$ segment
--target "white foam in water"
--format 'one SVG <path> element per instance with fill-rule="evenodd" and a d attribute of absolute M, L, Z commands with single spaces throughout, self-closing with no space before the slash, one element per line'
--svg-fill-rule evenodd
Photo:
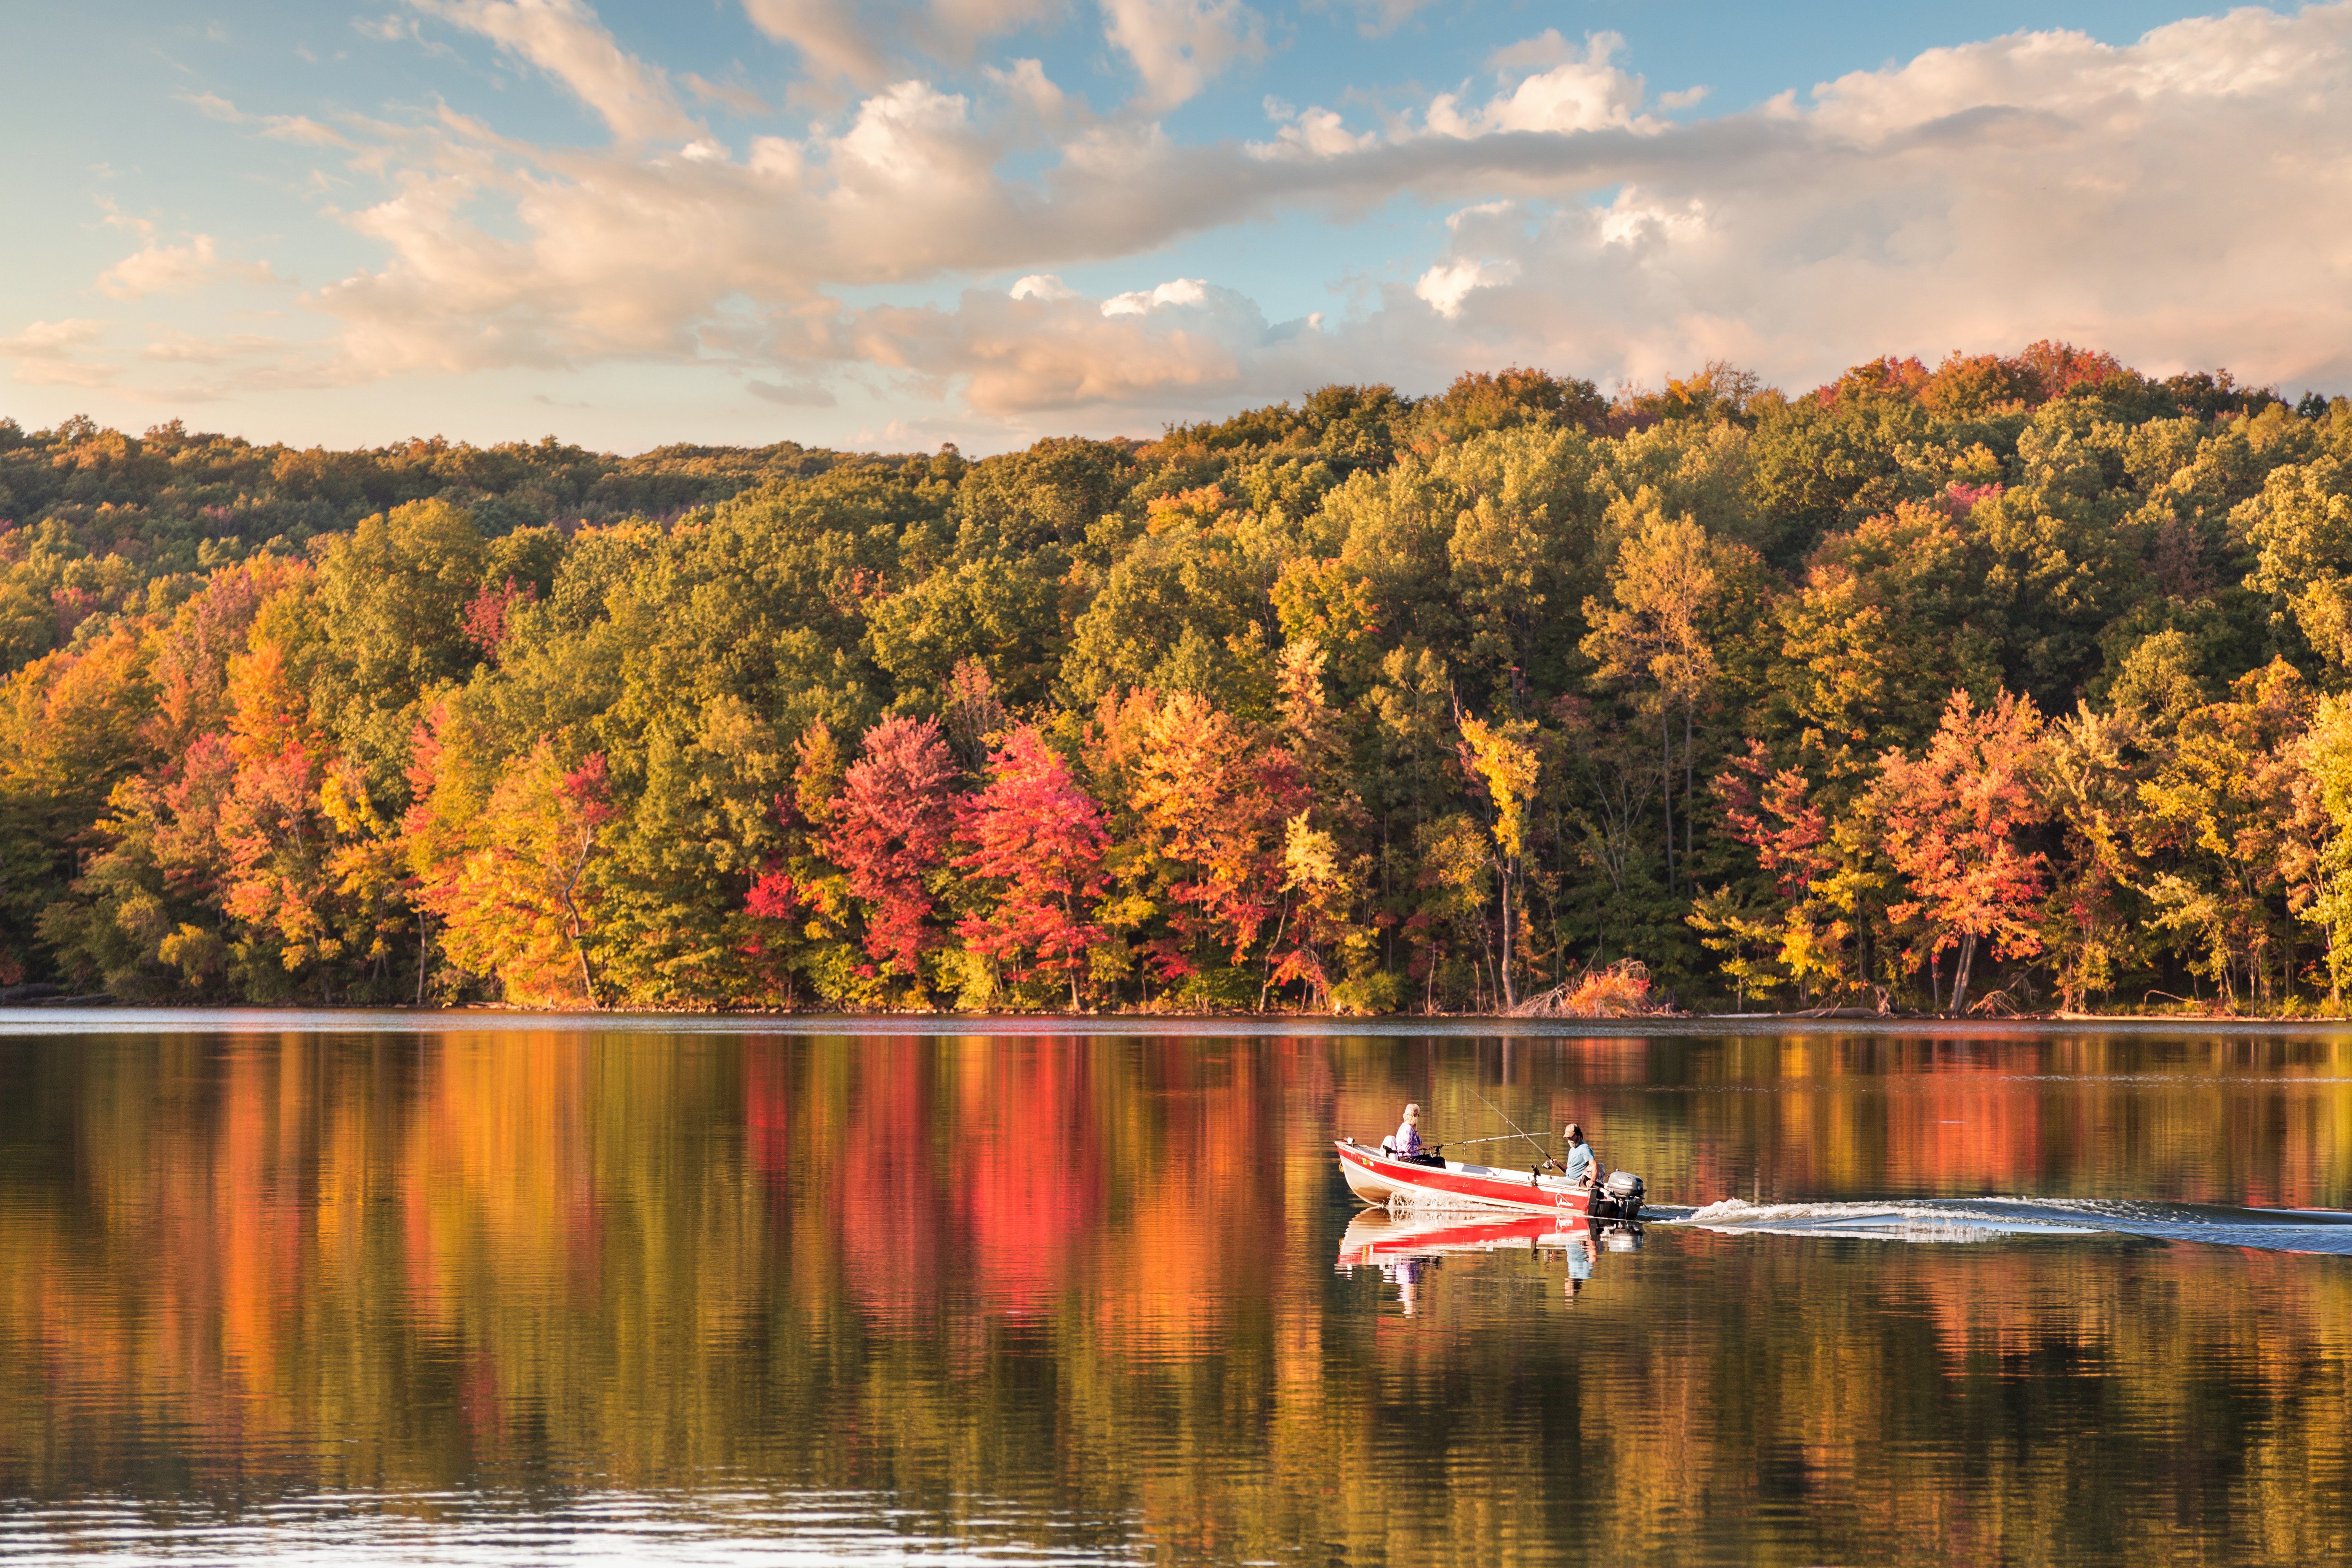
<path fill-rule="evenodd" d="M 2265 1210 L 2114 1200 L 1984 1197 L 1971 1200 L 1907 1200 L 1890 1202 L 1756 1203 L 1729 1197 L 1685 1213 L 1656 1215 L 1657 1223 L 1699 1227 L 1726 1234 L 1790 1234 L 1928 1243 L 1983 1242 L 2020 1237 L 2120 1235 L 2270 1250 L 2352 1255 L 2352 1212 L 2315 1210 Z"/>
<path fill-rule="evenodd" d="M 1724 1232 L 1800 1234 L 1916 1242 L 1957 1243 L 1989 1241 L 2009 1236 L 2079 1234 L 2094 1227 L 1980 1211 L 1974 1205 L 1931 1203 L 1814 1203 L 1758 1204 L 1728 1197 L 1669 1222 Z"/>

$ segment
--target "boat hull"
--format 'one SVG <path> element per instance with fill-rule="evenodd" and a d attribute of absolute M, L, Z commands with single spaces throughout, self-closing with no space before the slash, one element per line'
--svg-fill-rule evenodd
<path fill-rule="evenodd" d="M 1486 1207 L 1549 1214 L 1591 1215 L 1598 1197 L 1602 1217 L 1612 1217 L 1610 1194 L 1570 1182 L 1565 1176 L 1517 1173 L 1449 1160 L 1438 1166 L 1397 1159 L 1348 1139 L 1335 1141 L 1341 1173 L 1351 1192 L 1364 1204 L 1385 1207 L 1401 1195 L 1410 1203 Z"/>

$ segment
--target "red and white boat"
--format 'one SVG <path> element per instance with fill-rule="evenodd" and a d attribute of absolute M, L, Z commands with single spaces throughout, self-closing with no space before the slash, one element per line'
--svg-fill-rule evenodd
<path fill-rule="evenodd" d="M 1448 1206 L 1490 1207 L 1628 1221 L 1638 1220 L 1644 1194 L 1642 1179 L 1629 1172 L 1614 1172 L 1599 1186 L 1580 1185 L 1562 1175 L 1531 1170 L 1524 1173 L 1450 1160 L 1433 1164 L 1401 1158 L 1346 1137 L 1335 1142 L 1342 1175 L 1353 1194 L 1366 1205 L 1394 1207 Z"/>

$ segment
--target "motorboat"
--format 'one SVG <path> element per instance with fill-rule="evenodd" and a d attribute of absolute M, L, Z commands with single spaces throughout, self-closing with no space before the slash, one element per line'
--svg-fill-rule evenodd
<path fill-rule="evenodd" d="M 1364 1204 L 1391 1210 L 1430 1208 L 1495 1208 L 1636 1222 L 1646 1193 L 1641 1177 L 1627 1171 L 1612 1172 L 1600 1184 L 1581 1184 L 1536 1167 L 1524 1172 L 1440 1158 L 1407 1159 L 1382 1148 L 1360 1144 L 1351 1137 L 1335 1141 L 1341 1173 L 1351 1192 Z"/>

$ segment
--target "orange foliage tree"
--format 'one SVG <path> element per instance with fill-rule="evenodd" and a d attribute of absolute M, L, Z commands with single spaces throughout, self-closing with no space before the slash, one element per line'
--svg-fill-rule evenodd
<path fill-rule="evenodd" d="M 1136 818 L 1136 868 L 1165 899 L 1173 937 L 1152 950 L 1161 977 L 1173 980 L 1196 973 L 1199 944 L 1213 943 L 1238 965 L 1255 945 L 1276 910 L 1286 873 L 1286 821 L 1306 803 L 1306 784 L 1286 749 L 1265 743 L 1249 727 L 1198 693 L 1187 691 L 1159 700 L 1145 691 L 1122 705 L 1104 704 L 1118 727 L 1131 731 L 1129 804 Z"/>
<path fill-rule="evenodd" d="M 1910 899 L 1888 909 L 1894 922 L 1923 926 L 1929 970 L 1946 949 L 1958 948 L 1950 1011 L 1963 1012 L 1974 958 L 1981 943 L 2003 959 L 2032 954 L 2042 944 L 2032 918 L 2044 884 L 2045 857 L 2021 845 L 2020 835 L 2042 823 L 2044 810 L 2031 783 L 2042 738 L 2042 718 L 2031 700 L 2003 691 L 1990 710 L 1977 711 L 1965 691 L 1953 692 L 1940 725 L 1919 757 L 1891 751 L 1884 756 L 1874 795 L 1886 854 L 1908 888 Z"/>
<path fill-rule="evenodd" d="M 593 752 L 575 767 L 564 767 L 551 741 L 545 739 L 502 768 L 463 850 L 425 867 L 419 897 L 444 923 L 443 941 L 447 955 L 463 969 L 497 977 L 509 999 L 529 1003 L 599 1005 L 593 952 L 593 916 L 599 894 L 589 873 L 602 837 L 614 818 L 604 755 Z"/>

